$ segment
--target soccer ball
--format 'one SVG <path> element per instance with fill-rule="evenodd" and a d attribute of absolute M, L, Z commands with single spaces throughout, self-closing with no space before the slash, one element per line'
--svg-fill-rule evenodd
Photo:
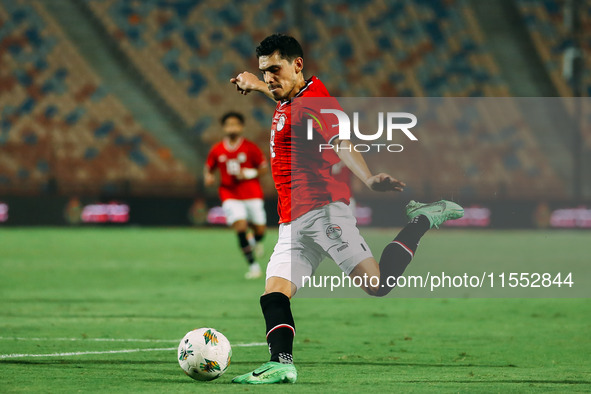
<path fill-rule="evenodd" d="M 190 331 L 186 334 L 181 341 L 178 348 L 178 361 L 181 367 L 187 375 L 194 379 L 201 381 L 207 381 L 216 379 L 223 374 L 230 364 L 232 352 L 230 343 L 226 337 L 218 331 L 212 328 L 201 328 Z"/>

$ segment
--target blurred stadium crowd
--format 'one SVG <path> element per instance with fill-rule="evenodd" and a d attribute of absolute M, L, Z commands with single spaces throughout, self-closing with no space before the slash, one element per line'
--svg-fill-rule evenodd
<path fill-rule="evenodd" d="M 306 74 L 319 76 L 334 96 L 355 97 L 512 97 L 512 85 L 503 77 L 494 53 L 490 51 L 469 0 L 431 0 L 397 1 L 375 0 L 309 0 L 293 2 L 274 0 L 219 1 L 105 0 L 62 0 L 82 12 L 88 19 L 71 23 L 90 24 L 137 80 L 151 89 L 134 91 L 134 95 L 157 95 L 168 116 L 179 120 L 180 128 L 163 131 L 176 134 L 190 146 L 201 165 L 209 144 L 219 138 L 218 117 L 227 110 L 240 110 L 247 115 L 248 136 L 267 151 L 269 124 L 274 105 L 260 94 L 245 99 L 234 92 L 228 78 L 246 69 L 254 72 L 258 67 L 253 49 L 270 32 L 287 32 L 299 38 L 304 45 Z M 0 0 L 0 193 L 17 194 L 84 194 L 111 193 L 184 195 L 197 192 L 201 174 L 200 166 L 190 165 L 168 146 L 141 113 L 134 112 L 110 89 L 80 48 L 81 42 L 71 35 L 56 16 L 52 1 L 30 0 Z M 473 112 L 449 109 L 452 133 L 434 133 L 422 137 L 422 152 L 433 159 L 410 165 L 396 163 L 397 178 L 421 180 L 414 191 L 425 194 L 451 189 L 477 196 L 489 196 L 501 186 L 507 197 L 569 197 L 569 188 L 542 148 L 535 132 L 519 126 L 523 121 L 517 111 L 487 109 L 487 120 L 476 106 Z M 542 63 L 559 97 L 573 96 L 572 86 L 562 73 L 563 56 L 573 39 L 563 24 L 563 0 L 515 0 L 516 5 Z M 587 4 L 583 20 L 585 69 L 582 95 L 591 96 L 591 5 Z M 591 133 L 584 131 L 582 143 L 586 153 L 591 155 Z M 376 162 L 372 164 L 377 171 L 386 169 L 391 163 Z M 269 180 L 265 181 L 265 193 L 275 195 Z M 461 178 L 440 176 L 444 173 L 465 175 Z M 433 172 L 433 167 L 450 171 Z M 548 191 L 547 184 L 559 186 Z"/>

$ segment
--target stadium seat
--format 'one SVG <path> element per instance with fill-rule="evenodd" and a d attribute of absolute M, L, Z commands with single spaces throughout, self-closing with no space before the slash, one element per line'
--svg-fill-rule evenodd
<path fill-rule="evenodd" d="M 163 147 L 137 123 L 117 98 L 104 89 L 100 80 L 71 43 L 44 7 L 43 1 L 20 1 L 0 2 L 0 24 L 3 28 L 0 40 L 0 51 L 5 53 L 3 66 L 0 70 L 0 86 L 3 92 L 0 101 L 1 106 L 0 175 L 5 181 L 0 185 L 0 190 L 26 189 L 39 192 L 46 190 L 46 186 L 54 176 L 61 192 L 93 193 L 101 190 L 103 183 L 127 181 L 163 185 L 172 178 L 184 181 L 192 191 L 195 180 L 190 171 L 172 157 L 164 158 L 154 153 Z M 131 149 L 129 144 L 121 144 L 121 139 L 132 135 L 140 137 Z M 132 178 L 130 167 L 142 168 Z M 171 190 L 156 186 L 159 190 Z M 3 101 L 10 96 L 10 102 Z"/>

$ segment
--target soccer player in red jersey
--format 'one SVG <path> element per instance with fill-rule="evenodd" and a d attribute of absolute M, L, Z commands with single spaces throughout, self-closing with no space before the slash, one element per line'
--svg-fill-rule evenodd
<path fill-rule="evenodd" d="M 378 264 L 357 228 L 354 216 L 347 204 L 350 196 L 349 189 L 330 175 L 331 166 L 341 160 L 370 189 L 376 191 L 402 191 L 406 184 L 385 173 L 372 174 L 361 154 L 352 149 L 350 141 L 339 139 L 338 128 L 327 126 L 326 121 L 312 114 L 314 131 L 325 143 L 332 145 L 339 150 L 307 151 L 303 136 L 291 132 L 292 125 L 302 124 L 304 111 L 298 108 L 298 98 L 326 98 L 330 103 L 330 96 L 322 82 L 314 76 L 308 79 L 303 77 L 304 57 L 300 44 L 292 37 L 276 33 L 264 39 L 256 49 L 259 65 L 264 81 L 259 80 L 254 74 L 244 72 L 231 79 L 240 93 L 245 95 L 253 91 L 261 92 L 277 102 L 271 128 L 271 168 L 279 199 L 278 210 L 280 218 L 279 239 L 267 266 L 265 291 L 259 300 L 266 323 L 267 341 L 271 355 L 271 360 L 252 372 L 233 378 L 234 383 L 258 384 L 271 383 L 294 383 L 298 377 L 293 361 L 292 352 L 295 327 L 289 300 L 304 283 L 305 278 L 313 274 L 320 261 L 326 256 L 335 261 L 341 270 L 352 278 L 375 277 L 379 282 L 364 282 L 362 288 L 372 296 L 385 296 L 395 285 L 389 279 L 400 276 L 413 257 L 421 237 L 432 227 L 437 227 L 446 220 L 463 216 L 463 209 L 457 204 L 444 200 L 431 204 L 422 204 L 411 201 L 405 209 L 410 221 L 384 250 Z M 301 161 L 302 154 L 308 158 L 305 162 Z"/>
<path fill-rule="evenodd" d="M 215 182 L 214 171 L 219 168 L 221 175 L 219 194 L 228 225 L 235 230 L 239 240 L 240 247 L 249 265 L 249 269 L 245 276 L 248 280 L 261 277 L 261 268 L 254 258 L 262 255 L 262 240 L 265 234 L 266 224 L 266 216 L 263 199 L 263 193 L 258 178 L 267 171 L 267 162 L 261 150 L 253 143 L 242 136 L 244 129 L 244 116 L 237 112 L 228 112 L 220 119 L 225 136 L 222 141 L 213 146 L 208 156 L 204 170 L 205 186 L 212 186 Z M 247 237 L 248 225 L 252 227 L 254 235 L 254 246 L 250 243 Z"/>

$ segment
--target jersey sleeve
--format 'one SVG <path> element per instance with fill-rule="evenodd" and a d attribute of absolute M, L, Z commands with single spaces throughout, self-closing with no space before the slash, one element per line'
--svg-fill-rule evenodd
<path fill-rule="evenodd" d="M 206 163 L 207 168 L 211 171 L 212 170 L 214 170 L 217 166 L 217 156 L 215 147 L 213 147 L 210 151 L 207 158 Z"/>

